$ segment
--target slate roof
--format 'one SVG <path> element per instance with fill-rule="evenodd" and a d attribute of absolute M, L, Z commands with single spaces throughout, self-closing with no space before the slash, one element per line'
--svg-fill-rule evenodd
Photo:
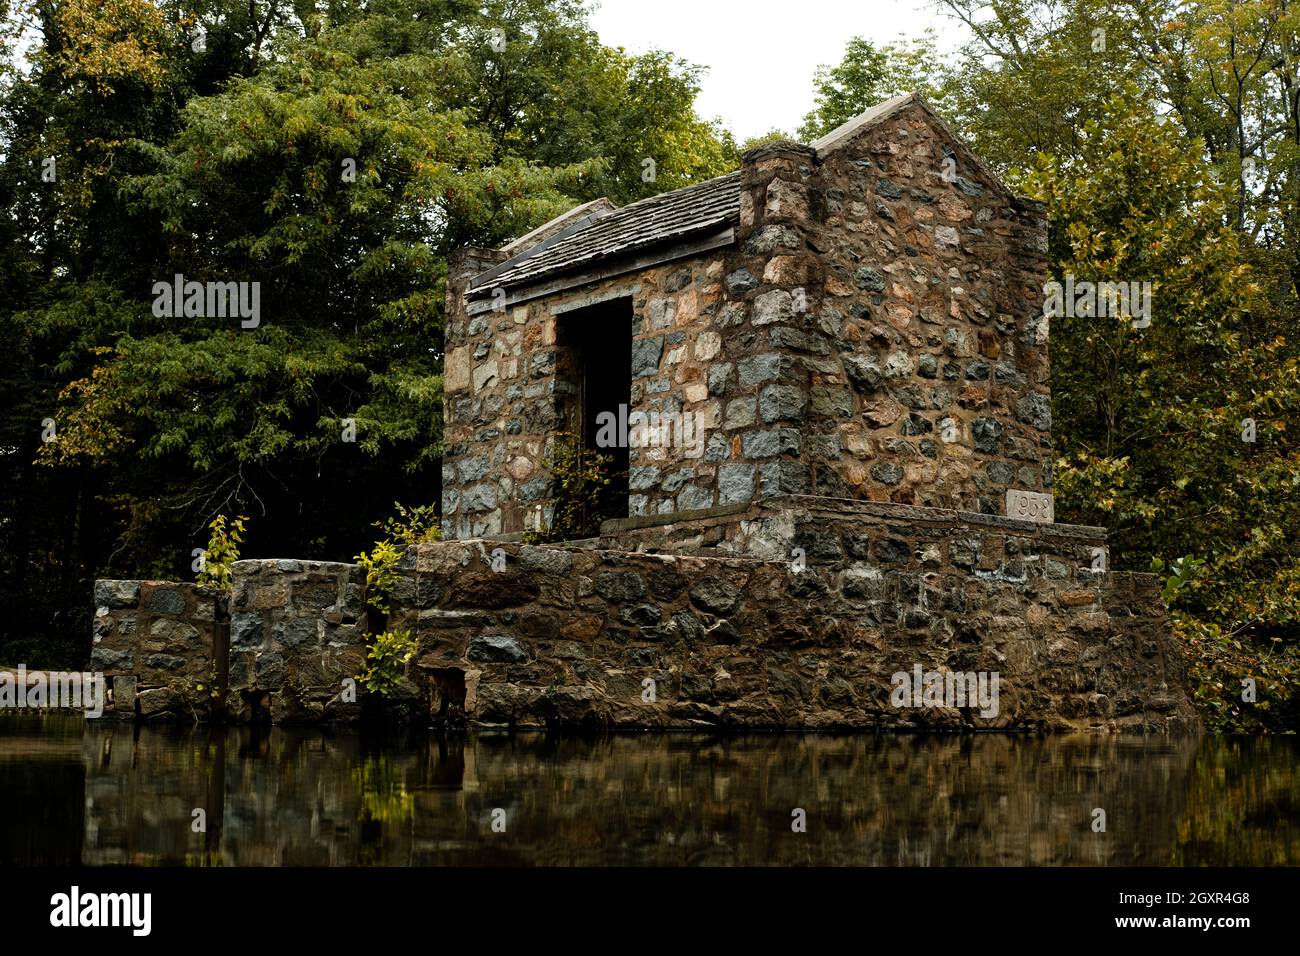
<path fill-rule="evenodd" d="M 741 173 L 736 171 L 708 181 L 645 199 L 616 210 L 604 198 L 570 210 L 501 249 L 515 254 L 498 265 L 478 275 L 469 283 L 467 298 L 482 300 L 492 288 L 527 286 L 544 278 L 582 269 L 602 260 L 618 259 L 640 251 L 714 233 L 738 221 Z M 1008 197 L 1014 198 L 996 174 L 974 155 L 916 93 L 905 93 L 871 107 L 810 144 L 818 163 L 856 138 L 907 107 L 915 105 L 954 142 L 964 162 L 984 172 Z"/>
<path fill-rule="evenodd" d="M 604 196 L 595 200 L 578 206 L 552 219 L 501 247 L 499 251 L 507 253 L 508 257 L 516 257 L 583 220 L 588 220 L 583 226 L 614 211 L 619 208 Z"/>
<path fill-rule="evenodd" d="M 696 234 L 718 230 L 738 219 L 741 173 L 736 171 L 707 181 L 635 202 L 596 218 L 585 217 L 569 227 L 474 278 L 469 287 L 469 295 L 483 294 L 488 288 L 514 286 L 664 243 L 675 242 Z"/>

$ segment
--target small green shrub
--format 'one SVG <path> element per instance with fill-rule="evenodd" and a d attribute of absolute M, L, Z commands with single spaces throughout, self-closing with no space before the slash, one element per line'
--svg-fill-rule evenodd
<path fill-rule="evenodd" d="M 397 566 L 403 554 L 403 549 L 400 549 L 389 540 L 383 540 L 376 543 L 372 551 L 359 553 L 355 559 L 366 572 L 366 603 L 384 613 L 388 613 L 388 598 L 396 584 Z"/>
<path fill-rule="evenodd" d="M 227 517 L 223 514 L 215 517 L 210 524 L 210 538 L 204 556 L 203 566 L 196 579 L 198 584 L 227 590 L 231 588 L 232 566 L 239 558 L 239 549 L 242 542 L 247 516 L 239 516 L 231 520 L 227 528 Z"/>
<path fill-rule="evenodd" d="M 217 701 L 221 696 L 221 691 L 218 686 L 216 662 L 210 666 L 207 684 L 199 683 L 195 684 L 195 691 L 205 693 L 212 699 Z"/>
<path fill-rule="evenodd" d="M 417 649 L 416 641 L 408 630 L 384 631 L 375 636 L 367 655 L 367 666 L 358 679 L 368 692 L 388 696 L 397 686 L 405 674 L 405 667 L 414 656 Z"/>
<path fill-rule="evenodd" d="M 543 541 L 558 541 L 589 537 L 598 534 L 601 522 L 616 513 L 619 503 L 614 500 L 615 488 L 612 456 L 585 447 L 580 437 L 571 433 L 561 432 L 556 436 L 545 463 L 552 476 L 555 500 L 553 523 L 542 535 Z"/>
<path fill-rule="evenodd" d="M 434 505 L 414 506 L 409 507 L 394 501 L 395 515 L 373 525 L 383 533 L 385 539 L 404 544 L 413 544 L 437 541 L 441 539 L 440 523 Z"/>
<path fill-rule="evenodd" d="M 369 552 L 363 552 L 354 558 L 366 572 L 366 603 L 384 613 L 389 612 L 388 599 L 396 583 L 398 565 L 407 545 L 440 540 L 441 534 L 439 520 L 433 506 L 405 506 L 398 502 L 394 502 L 395 515 L 373 525 L 385 534 Z"/>

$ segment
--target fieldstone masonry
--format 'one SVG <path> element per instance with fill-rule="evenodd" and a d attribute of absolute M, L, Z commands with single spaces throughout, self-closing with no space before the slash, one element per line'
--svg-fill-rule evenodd
<path fill-rule="evenodd" d="M 730 505 L 788 493 L 848 497 L 1002 514 L 1007 488 L 1041 491 L 1051 488 L 1050 400 L 1046 326 L 1041 289 L 1046 277 L 1046 223 L 1041 205 L 1012 196 L 918 99 L 905 96 L 814 145 L 774 143 L 747 154 L 741 172 L 609 213 L 606 223 L 623 216 L 622 232 L 644 231 L 672 200 L 676 218 L 720 204 L 724 212 L 698 220 L 709 241 L 679 239 L 651 265 L 633 257 L 620 270 L 560 262 L 556 269 L 587 269 L 556 292 L 557 280 L 502 286 L 500 254 L 476 248 L 453 260 L 449 285 L 443 509 L 447 536 L 468 537 L 521 531 L 538 505 L 549 519 L 552 498 L 545 462 L 549 439 L 560 429 L 574 430 L 573 383 L 566 379 L 556 328 L 578 307 L 622 297 L 630 299 L 634 339 L 630 355 L 607 355 L 629 370 L 633 411 L 694 415 L 708 436 L 703 456 L 692 459 L 683 448 L 632 448 L 628 516 L 652 515 Z M 523 267 L 540 253 L 511 249 Z"/>
<path fill-rule="evenodd" d="M 215 591 L 191 584 L 157 581 L 100 580 L 95 582 L 94 597 L 96 606 L 89 668 L 112 678 L 110 686 L 112 706 L 117 712 L 139 713 L 143 717 L 190 717 L 187 701 L 198 696 L 187 692 L 210 679 L 213 662 L 212 650 L 217 616 L 224 611 L 224 597 Z"/>
<path fill-rule="evenodd" d="M 828 528 L 815 510 L 787 512 L 783 528 L 752 535 L 761 514 L 727 523 L 733 553 L 677 539 L 690 553 L 650 553 L 588 546 L 534 547 L 503 541 L 446 541 L 407 548 L 387 627 L 412 630 L 419 644 L 402 697 L 418 719 L 463 719 L 517 727 L 558 726 L 1064 730 L 1178 732 L 1198 725 L 1181 687 L 1183 663 L 1172 642 L 1154 576 L 1092 572 L 1087 533 L 1041 535 L 1021 521 L 955 525 L 899 523 L 879 514 Z M 235 567 L 230 654 L 230 718 L 311 721 L 357 719 L 361 708 L 341 701 L 342 681 L 359 673 L 365 651 L 357 567 L 319 562 L 241 561 Z M 973 708 L 899 708 L 890 701 L 891 677 L 920 665 L 923 670 L 999 673 L 998 715 L 983 719 Z M 785 539 L 806 544 L 807 563 L 757 558 L 743 552 L 742 520 L 759 552 Z M 139 707 L 140 716 L 182 716 L 203 706 L 175 685 L 170 710 Z M 143 627 L 148 611 L 123 607 L 110 612 L 120 627 Z M 187 664 L 189 674 L 212 670 L 211 658 L 199 651 Z M 105 673 L 132 674 L 125 661 Z M 701 526 L 719 528 L 717 518 L 701 518 Z"/>
<path fill-rule="evenodd" d="M 255 719 L 261 715 L 277 721 L 307 721 L 354 718 L 360 713 L 356 695 L 347 701 L 342 678 L 359 676 L 364 665 L 366 612 L 363 599 L 364 572 L 356 565 L 323 561 L 266 560 L 236 562 L 233 568 L 234 584 L 231 603 L 228 706 L 236 717 Z"/>
<path fill-rule="evenodd" d="M 908 95 L 881 105 L 810 146 L 779 142 L 748 153 L 741 171 L 619 209 L 600 201 L 576 209 L 500 250 L 462 249 L 449 265 L 441 542 L 407 548 L 385 622 L 366 612 L 361 569 L 349 564 L 288 560 L 238 561 L 228 598 L 165 582 L 98 581 L 94 663 L 120 686 L 119 712 L 248 720 L 356 720 L 367 708 L 342 692 L 363 668 L 368 631 L 409 629 L 419 645 L 397 699 L 416 720 L 543 726 L 1068 730 L 1181 732 L 1200 726 L 1183 688 L 1184 667 L 1153 575 L 1111 573 L 1104 529 L 1057 524 L 1046 507 L 1025 508 L 1046 522 L 1006 516 L 1007 492 L 1051 493 L 1048 332 L 1041 305 L 1046 235 L 1042 207 L 1012 196 L 917 98 Z M 707 435 L 697 456 L 678 446 L 630 448 L 627 516 L 606 522 L 596 538 L 541 547 L 522 544 L 520 531 L 549 525 L 555 497 L 545 463 L 553 438 L 590 414 L 563 324 L 575 311 L 632 324 L 630 352 L 598 356 L 627 370 L 632 410 L 694 416 Z M 996 713 L 965 706 L 902 706 L 891 694 L 895 676 L 913 671 L 998 676 Z M 228 673 L 215 700 L 193 692 L 199 676 Z"/>

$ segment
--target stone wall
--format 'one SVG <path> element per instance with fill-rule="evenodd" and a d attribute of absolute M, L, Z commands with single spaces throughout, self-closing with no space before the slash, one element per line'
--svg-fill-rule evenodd
<path fill-rule="evenodd" d="M 94 592 L 96 615 L 94 619 L 90 670 L 103 673 L 109 680 L 113 707 L 118 713 L 139 711 L 142 716 L 192 716 L 189 708 L 192 688 L 209 680 L 212 667 L 212 647 L 221 598 L 217 592 L 191 584 L 157 581 L 96 580 Z"/>
<path fill-rule="evenodd" d="M 951 568 L 979 576 L 1003 576 L 1012 581 L 1036 574 L 1058 579 L 1089 578 L 1109 567 L 1109 550 L 1105 528 L 1029 521 L 984 514 L 894 504 L 803 496 L 784 496 L 741 507 L 729 507 L 650 518 L 605 521 L 601 535 L 590 540 L 590 545 L 608 549 L 690 554 L 738 555 L 822 565 L 871 560 L 884 567 Z"/>
<path fill-rule="evenodd" d="M 678 553 L 610 549 L 602 540 L 547 548 L 481 539 L 410 546 L 403 559 L 388 618 L 370 627 L 410 630 L 419 648 L 399 695 L 414 716 L 511 725 L 904 729 L 921 727 L 1128 731 L 1185 730 L 1197 724 L 1182 687 L 1183 659 L 1174 645 L 1154 576 L 1096 572 L 1099 529 L 1044 526 L 992 517 L 863 502 L 855 514 L 839 512 L 835 502 L 787 502 L 782 506 L 627 532 L 625 538 Z M 241 720 L 320 721 L 356 719 L 362 710 L 341 692 L 363 669 L 366 644 L 361 569 L 347 564 L 270 560 L 237 562 L 230 611 L 229 689 L 215 715 Z M 201 627 L 205 604 L 186 605 L 194 624 L 170 614 L 176 601 L 153 594 L 195 592 L 185 585 L 99 581 L 98 592 L 110 604 L 96 626 L 121 636 Z M 999 674 L 999 713 L 981 718 L 974 708 L 901 708 L 891 699 L 892 677 L 919 667 L 924 671 Z M 106 640 L 97 645 L 97 660 L 152 686 L 159 661 Z M 192 654 L 163 677 L 173 683 L 221 669 L 209 646 L 196 640 Z M 168 706 L 139 707 L 143 716 L 180 716 L 195 709 L 174 685 Z"/>
<path fill-rule="evenodd" d="M 671 417 L 688 414 L 702 431 L 700 444 L 637 447 L 630 450 L 628 515 L 647 515 L 746 503 L 760 496 L 809 490 L 808 469 L 799 463 L 801 440 L 797 425 L 805 416 L 810 365 L 825 361 L 794 354 L 810 342 L 802 330 L 810 290 L 789 288 L 792 279 L 811 275 L 805 240 L 806 222 L 793 223 L 807 208 L 807 196 L 774 188 L 769 203 L 766 190 L 778 174 L 802 181 L 811 174 L 811 157 L 805 147 L 754 153 L 738 178 L 742 214 L 733 244 L 521 304 L 507 311 L 467 316 L 463 300 L 449 292 L 445 387 L 446 450 L 443 473 L 444 529 L 448 537 L 485 536 L 522 530 L 538 508 L 548 527 L 553 503 L 545 460 L 555 431 L 578 427 L 556 326 L 576 309 L 624 297 L 630 299 L 633 328 L 631 356 L 610 355 L 610 362 L 627 362 L 632 379 L 630 412 Z M 478 268 L 482 259 L 475 257 L 466 268 Z"/>
<path fill-rule="evenodd" d="M 813 394 L 825 408 L 810 420 L 816 430 L 806 440 L 817 478 L 813 493 L 1001 514 L 1007 487 L 1043 492 L 1051 486 L 1050 395 L 1047 322 L 1041 309 L 1048 240 L 1043 206 L 1013 197 L 922 107 L 915 105 L 886 119 L 853 144 L 835 150 L 817 171 L 814 243 L 826 263 L 826 275 L 818 319 L 833 347 L 835 371 L 813 376 Z"/>
<path fill-rule="evenodd" d="M 355 564 L 277 559 L 240 561 L 233 565 L 234 585 L 231 604 L 228 707 L 235 718 L 255 719 L 261 715 L 275 721 L 351 720 L 360 714 L 357 702 L 344 700 L 342 678 L 358 676 L 363 668 L 366 649 L 366 611 L 363 601 L 364 571 Z"/>
<path fill-rule="evenodd" d="M 544 527 L 551 524 L 553 503 L 550 477 L 545 465 L 556 432 L 578 429 L 571 388 L 557 341 L 557 325 L 571 309 L 624 296 L 632 298 L 633 344 L 631 357 L 610 356 L 628 363 L 633 377 L 629 412 L 692 413 L 711 431 L 719 426 L 723 410 L 722 400 L 709 394 L 706 364 L 718 358 L 722 340 L 711 321 L 721 299 L 722 258 L 703 256 L 640 272 L 633 281 L 614 279 L 582 292 L 515 306 L 507 313 L 488 312 L 470 318 L 453 315 L 448 324 L 445 386 L 445 450 L 442 476 L 443 532 L 450 537 L 479 537 L 524 530 L 540 508 Z M 725 450 L 715 442 L 701 457 L 691 458 L 683 448 L 632 448 L 629 512 L 638 514 L 714 504 L 716 473 Z M 671 476 L 658 475 L 670 462 L 675 466 Z"/>
<path fill-rule="evenodd" d="M 657 445 L 630 449 L 628 515 L 650 515 L 746 503 L 763 496 L 810 491 L 810 470 L 801 460 L 803 420 L 825 410 L 809 398 L 808 383 L 814 371 L 829 372 L 829 345 L 805 330 L 815 289 L 791 284 L 815 279 L 816 263 L 807 246 L 808 179 L 812 174 L 812 151 L 789 144 L 752 153 L 738 179 L 742 211 L 732 244 L 517 305 L 505 312 L 488 311 L 470 317 L 458 292 L 467 280 L 463 272 L 449 291 L 445 378 L 445 451 L 442 480 L 443 530 L 448 537 L 488 536 L 524 530 L 539 508 L 544 527 L 550 524 L 553 502 L 545 461 L 555 432 L 578 428 L 557 327 L 575 309 L 626 297 L 631 303 L 633 338 L 631 356 L 609 355 L 610 362 L 627 362 L 632 379 L 630 412 L 670 417 L 688 414 L 704 434 L 695 447 Z M 465 271 L 480 269 L 484 255 L 480 249 L 465 260 Z M 790 184 L 770 186 L 780 176 Z"/>
<path fill-rule="evenodd" d="M 750 559 L 530 547 L 489 542 L 445 542 L 413 548 L 413 573 L 425 599 L 393 617 L 420 637 L 416 673 L 463 676 L 465 713 L 477 720 L 523 726 L 587 724 L 647 727 L 945 728 L 1182 730 L 1197 723 L 1181 687 L 1181 659 L 1173 648 L 1154 576 L 1126 574 L 1060 575 L 1043 562 L 1020 568 L 1003 535 L 968 528 L 962 533 L 977 555 L 999 554 L 986 576 L 938 558 L 931 567 L 879 566 L 867 561 L 795 570 L 791 564 Z M 890 702 L 891 676 L 919 665 L 925 670 L 1000 673 L 1001 712 L 989 721 L 968 710 L 899 709 Z M 653 681 L 654 701 L 645 700 L 646 682 Z"/>

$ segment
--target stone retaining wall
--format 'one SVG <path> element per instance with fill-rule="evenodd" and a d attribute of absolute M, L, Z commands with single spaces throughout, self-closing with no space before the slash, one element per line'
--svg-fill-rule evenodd
<path fill-rule="evenodd" d="M 212 670 L 212 650 L 216 620 L 222 599 L 218 592 L 191 584 L 159 581 L 98 580 L 94 588 L 95 610 L 90 668 L 110 678 L 114 710 L 139 713 L 143 716 L 189 716 L 185 692 L 209 680 Z"/>
<path fill-rule="evenodd" d="M 1039 526 L 981 516 L 983 524 L 937 511 L 899 523 L 897 514 L 842 516 L 839 525 L 811 506 L 791 515 L 775 547 L 803 541 L 807 563 L 734 554 L 659 554 L 602 548 L 599 541 L 544 547 L 485 540 L 439 542 L 408 547 L 382 628 L 410 630 L 419 645 L 398 698 L 417 719 L 448 718 L 514 726 L 691 727 L 1183 731 L 1198 723 L 1182 688 L 1183 670 L 1153 575 L 1094 573 L 1089 562 L 1096 529 Z M 234 720 L 355 720 L 362 710 L 340 692 L 363 668 L 366 643 L 361 570 L 352 564 L 268 560 L 237 562 L 230 611 L 229 687 L 221 707 Z M 139 706 L 141 716 L 182 716 L 204 706 L 184 696 L 186 682 L 215 670 L 204 602 L 193 586 L 105 581 L 96 586 L 106 604 L 95 654 L 107 673 L 165 682 L 167 706 Z M 891 698 L 892 676 L 921 671 L 999 674 L 998 714 L 982 718 L 975 708 L 900 708 Z M 161 654 L 175 654 L 183 630 L 193 649 L 178 667 L 160 672 Z M 757 512 L 733 520 L 734 529 L 766 520 Z"/>
<path fill-rule="evenodd" d="M 800 496 L 787 496 L 746 506 L 605 522 L 600 536 L 585 543 L 594 547 L 666 553 L 737 554 L 772 560 L 802 560 L 808 564 L 834 565 L 849 561 L 872 560 L 883 566 L 940 567 L 950 565 L 978 576 L 1001 575 L 1014 581 L 1039 574 L 1058 579 L 1090 576 L 1109 567 L 1109 550 L 1105 528 L 1054 523 L 1046 524 L 991 515 L 902 505 Z"/>
<path fill-rule="evenodd" d="M 355 564 L 277 559 L 240 561 L 233 566 L 234 588 L 232 593 L 228 706 L 238 718 L 253 719 L 263 712 L 274 720 L 352 719 L 360 714 L 357 703 L 343 700 L 341 680 L 359 675 L 365 659 L 365 607 L 363 601 L 364 572 Z"/>
<path fill-rule="evenodd" d="M 964 569 L 881 569 L 864 562 L 794 571 L 788 562 L 553 548 L 471 541 L 417 546 L 407 556 L 425 600 L 394 615 L 393 625 L 411 628 L 420 638 L 416 673 L 464 676 L 463 710 L 477 720 L 527 726 L 561 723 L 649 727 L 720 726 L 901 729 L 974 727 L 1061 730 L 1183 730 L 1196 723 L 1181 687 L 1181 660 L 1174 651 L 1153 575 L 1099 574 L 1086 581 L 972 575 Z M 891 704 L 891 676 L 919 665 L 925 670 L 1000 673 L 1000 714 L 986 721 L 970 710 L 900 709 Z"/>

